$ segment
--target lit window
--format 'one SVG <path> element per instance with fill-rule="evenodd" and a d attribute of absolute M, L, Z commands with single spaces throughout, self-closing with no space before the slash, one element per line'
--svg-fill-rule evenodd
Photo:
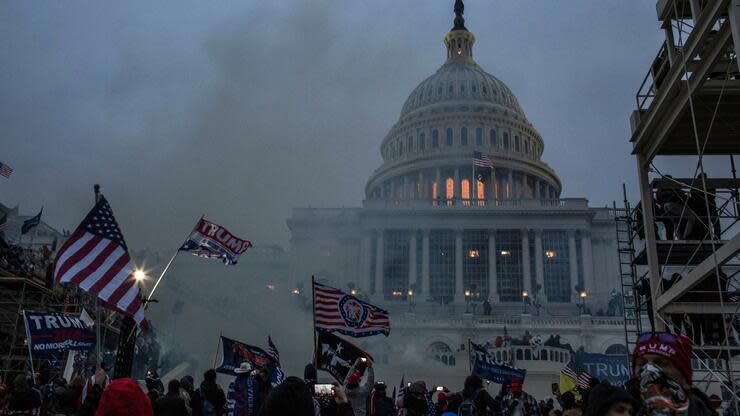
<path fill-rule="evenodd" d="M 547 250 L 546 249 L 545 254 L 546 257 L 551 259 L 556 257 L 557 255 L 555 251 L 551 250 Z"/>
<path fill-rule="evenodd" d="M 438 198 L 437 182 L 433 180 L 432 185 L 432 199 L 435 200 Z"/>
<path fill-rule="evenodd" d="M 454 180 L 451 178 L 447 178 L 446 181 L 446 196 L 448 200 L 450 200 L 454 198 Z"/>
<path fill-rule="evenodd" d="M 500 253 L 501 256 L 505 256 L 506 257 L 511 256 L 511 251 L 509 250 L 501 250 Z"/>
<path fill-rule="evenodd" d="M 470 199 L 470 184 L 469 180 L 465 179 L 464 178 L 461 182 L 461 186 L 462 192 L 461 190 L 462 195 L 462 199 Z"/>
<path fill-rule="evenodd" d="M 483 200 L 481 199 L 485 199 L 485 187 L 483 182 L 479 180 L 477 182 L 477 198 Z"/>
<path fill-rule="evenodd" d="M 469 250 L 468 255 L 469 258 L 479 258 L 480 256 L 480 251 L 478 250 Z"/>

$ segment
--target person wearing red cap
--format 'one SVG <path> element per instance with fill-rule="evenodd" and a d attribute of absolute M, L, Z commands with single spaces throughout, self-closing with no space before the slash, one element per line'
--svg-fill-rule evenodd
<path fill-rule="evenodd" d="M 536 399 L 532 396 L 523 390 L 522 380 L 518 379 L 513 379 L 510 383 L 510 389 L 508 394 L 503 397 L 501 407 L 503 414 L 511 416 L 541 416 L 540 408 Z"/>
<path fill-rule="evenodd" d="M 355 416 L 365 416 L 366 404 L 367 399 L 375 383 L 374 372 L 371 360 L 363 361 L 359 358 L 349 371 L 344 383 L 348 397 L 354 411 Z M 355 369 L 362 364 L 367 365 L 366 374 L 366 381 L 361 387 L 360 383 L 362 378 L 360 371 Z"/>
<path fill-rule="evenodd" d="M 633 378 L 638 385 L 644 408 L 646 414 L 659 416 L 670 415 L 709 416 L 716 415 L 706 395 L 697 389 L 692 387 L 692 378 L 693 374 L 691 364 L 692 348 L 691 341 L 686 337 L 665 332 L 657 332 L 642 334 L 638 339 L 633 352 L 632 360 Z"/>

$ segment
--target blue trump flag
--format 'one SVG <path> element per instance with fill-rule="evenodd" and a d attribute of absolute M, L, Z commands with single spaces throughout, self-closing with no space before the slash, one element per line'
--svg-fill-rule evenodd
<path fill-rule="evenodd" d="M 42 212 L 43 212 L 43 207 L 42 207 L 40 212 L 35 216 L 28 219 L 23 222 L 21 230 L 21 234 L 26 234 L 32 229 L 36 227 L 40 224 Z"/>
<path fill-rule="evenodd" d="M 247 344 L 221 336 L 222 352 L 223 353 L 221 362 L 215 371 L 230 375 L 236 375 L 234 370 L 238 368 L 242 362 L 249 362 L 253 368 L 266 368 L 269 374 L 271 383 L 276 384 L 280 384 L 284 378 L 284 374 L 279 363 L 272 355 L 261 348 Z"/>
<path fill-rule="evenodd" d="M 609 355 L 594 353 L 588 353 L 580 351 L 575 353 L 574 360 L 578 364 L 592 376 L 600 380 L 607 379 L 611 385 L 622 386 L 630 377 L 627 359 L 625 355 Z"/>
<path fill-rule="evenodd" d="M 496 361 L 495 357 L 487 352 L 483 347 L 474 343 L 470 342 L 470 357 L 472 369 L 472 374 L 477 375 L 482 378 L 500 384 L 506 383 L 516 379 L 523 381 L 526 376 L 526 370 L 508 366 Z"/>
<path fill-rule="evenodd" d="M 41 313 L 23 312 L 29 349 L 33 355 L 61 354 L 70 350 L 94 350 L 96 343 L 96 332 L 94 326 L 87 325 L 83 320 L 78 317 L 57 312 Z"/>

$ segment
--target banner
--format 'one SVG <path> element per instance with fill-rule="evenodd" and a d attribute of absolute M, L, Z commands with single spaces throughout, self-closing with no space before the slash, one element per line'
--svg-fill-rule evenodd
<path fill-rule="evenodd" d="M 314 282 L 313 283 L 314 324 L 316 332 L 337 332 L 354 337 L 362 337 L 382 334 L 388 337 L 390 330 L 389 312 L 335 288 Z"/>
<path fill-rule="evenodd" d="M 606 379 L 611 385 L 621 386 L 630 378 L 629 367 L 626 356 L 622 355 L 609 355 L 593 353 L 580 352 L 576 352 L 574 358 L 577 364 L 584 368 L 591 376 L 601 380 Z"/>
<path fill-rule="evenodd" d="M 520 369 L 505 365 L 496 361 L 495 357 L 487 352 L 485 348 L 470 341 L 470 347 L 472 374 L 477 375 L 482 378 L 498 384 L 509 382 L 514 379 L 524 380 L 526 376 L 526 369 Z"/>
<path fill-rule="evenodd" d="M 349 342 L 331 333 L 325 333 L 321 332 L 317 334 L 316 357 L 316 365 L 317 369 L 327 371 L 339 382 L 343 383 L 349 372 L 358 359 L 365 358 L 372 363 L 373 359 L 372 356 L 360 348 Z M 361 362 L 355 369 L 364 374 L 366 365 Z"/>
<path fill-rule="evenodd" d="M 236 264 L 240 255 L 253 245 L 249 241 L 238 238 L 232 234 L 225 228 L 219 225 L 201 218 L 196 225 L 188 239 L 180 248 L 181 251 L 186 251 L 192 254 L 200 257 L 221 259 L 226 264 Z"/>
<path fill-rule="evenodd" d="M 57 312 L 42 313 L 24 312 L 24 319 L 29 347 L 29 351 L 34 355 L 60 354 L 70 350 L 94 350 L 96 343 L 96 332 L 94 326 L 87 324 L 79 317 Z"/>

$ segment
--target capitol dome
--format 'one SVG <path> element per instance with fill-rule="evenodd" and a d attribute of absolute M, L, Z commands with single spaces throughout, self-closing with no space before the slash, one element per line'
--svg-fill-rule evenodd
<path fill-rule="evenodd" d="M 373 173 L 366 186 L 366 200 L 370 205 L 391 202 L 396 205 L 403 201 L 436 206 L 518 206 L 524 200 L 556 203 L 561 193 L 561 182 L 553 170 L 540 159 L 544 148 L 544 142 L 540 134 L 528 120 L 515 95 L 502 81 L 482 69 L 473 59 L 473 46 L 476 37 L 464 26 L 462 1 L 456 2 L 454 28 L 443 37 L 447 52 L 446 61 L 435 73 L 420 83 L 411 93 L 403 105 L 399 119 L 390 130 L 381 144 L 382 165 Z"/>

